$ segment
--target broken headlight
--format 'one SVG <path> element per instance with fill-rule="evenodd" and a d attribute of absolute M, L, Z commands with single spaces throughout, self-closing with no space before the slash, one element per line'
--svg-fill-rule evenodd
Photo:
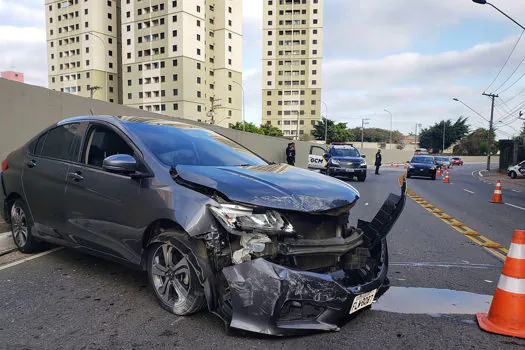
<path fill-rule="evenodd" d="M 259 232 L 271 234 L 290 234 L 294 233 L 294 229 L 291 223 L 283 216 L 275 210 L 268 210 L 264 209 L 255 211 L 254 209 L 233 204 L 222 204 L 218 207 L 210 207 L 210 209 L 214 215 L 223 225 L 228 231 L 255 232 Z"/>

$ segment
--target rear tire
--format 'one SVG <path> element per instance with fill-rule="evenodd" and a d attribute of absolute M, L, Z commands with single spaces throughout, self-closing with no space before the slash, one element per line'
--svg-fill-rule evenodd
<path fill-rule="evenodd" d="M 34 224 L 29 214 L 29 212 L 23 200 L 17 199 L 13 204 L 11 208 L 10 215 L 11 229 L 13 240 L 19 251 L 26 253 L 33 253 L 42 250 L 46 245 L 34 238 L 31 232 L 34 227 Z"/>
<path fill-rule="evenodd" d="M 512 171 L 510 173 L 510 177 L 513 179 L 515 179 L 517 176 L 516 172 Z"/>
<path fill-rule="evenodd" d="M 362 176 L 357 176 L 358 181 L 360 182 L 364 182 L 366 179 L 366 175 Z"/>
<path fill-rule="evenodd" d="M 432 178 L 432 180 L 436 180 L 436 175 L 434 175 L 430 178 Z"/>
<path fill-rule="evenodd" d="M 158 301 L 163 308 L 170 312 L 180 316 L 189 315 L 202 309 L 205 304 L 205 299 L 204 292 L 194 269 L 188 258 L 173 245 L 170 242 L 154 244 L 149 248 L 147 266 L 149 281 L 153 288 L 153 292 Z"/>

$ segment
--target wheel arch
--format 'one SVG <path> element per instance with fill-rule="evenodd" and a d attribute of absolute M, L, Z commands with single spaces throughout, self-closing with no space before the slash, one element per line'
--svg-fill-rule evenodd
<path fill-rule="evenodd" d="M 23 201 L 23 197 L 18 193 L 17 192 L 12 192 L 6 197 L 3 204 L 4 216 L 6 223 L 9 224 L 10 222 L 10 211 L 11 207 L 15 201 L 19 199 Z"/>

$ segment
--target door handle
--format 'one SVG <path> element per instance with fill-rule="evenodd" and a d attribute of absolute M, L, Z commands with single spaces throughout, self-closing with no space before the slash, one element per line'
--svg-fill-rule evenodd
<path fill-rule="evenodd" d="M 37 164 L 35 160 L 31 159 L 33 160 L 30 160 L 26 162 L 26 166 L 30 168 L 34 168 Z"/>
<path fill-rule="evenodd" d="M 69 177 L 73 179 L 73 180 L 77 182 L 83 180 L 84 178 L 81 174 L 81 172 L 77 171 L 75 172 L 71 172 L 69 173 Z"/>

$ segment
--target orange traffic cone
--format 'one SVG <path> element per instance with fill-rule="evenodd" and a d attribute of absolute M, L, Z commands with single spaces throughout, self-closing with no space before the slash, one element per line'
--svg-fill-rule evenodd
<path fill-rule="evenodd" d="M 488 314 L 482 313 L 477 313 L 477 318 L 480 328 L 488 332 L 517 337 L 521 338 L 525 338 L 525 239 L 525 230 L 515 230 L 510 248 L 502 270 L 502 272 Z"/>
<path fill-rule="evenodd" d="M 488 202 L 494 203 L 504 204 L 502 203 L 504 203 L 502 199 L 501 184 L 500 180 L 499 179 L 496 185 L 494 193 L 492 198 L 493 199 Z"/>
<path fill-rule="evenodd" d="M 448 169 L 445 174 L 444 183 L 450 183 L 449 174 Z"/>
<path fill-rule="evenodd" d="M 438 168 L 436 176 L 440 177 L 442 174 L 442 169 L 440 168 Z"/>
<path fill-rule="evenodd" d="M 389 165 L 392 167 L 395 165 L 392 163 Z"/>
<path fill-rule="evenodd" d="M 400 167 L 399 166 L 398 162 L 397 164 L 396 162 L 396 168 Z"/>

